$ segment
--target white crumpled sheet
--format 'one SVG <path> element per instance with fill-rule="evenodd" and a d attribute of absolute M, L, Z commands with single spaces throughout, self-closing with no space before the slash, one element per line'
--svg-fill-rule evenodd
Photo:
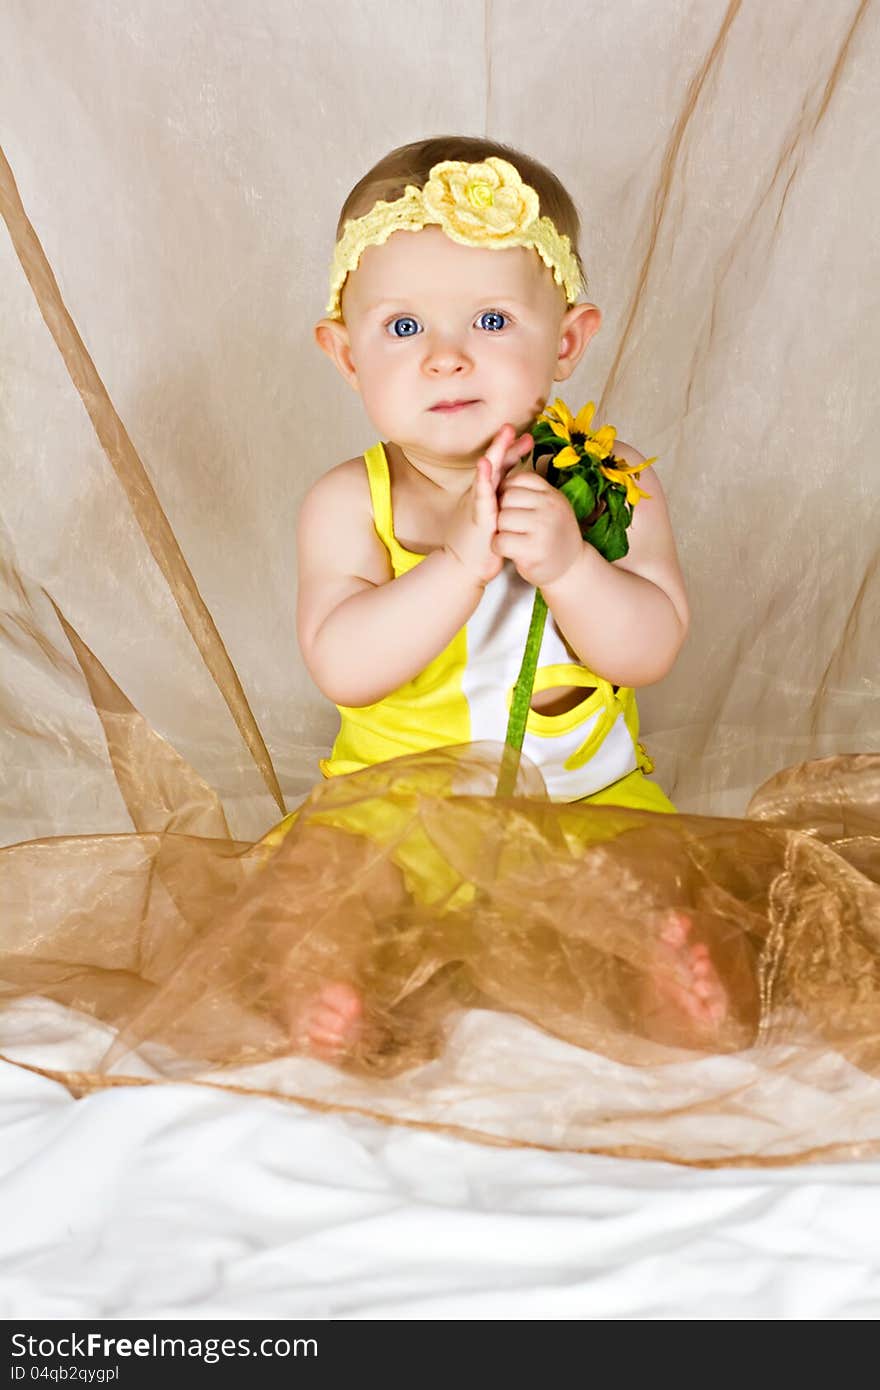
<path fill-rule="evenodd" d="M 10 1318 L 655 1319 L 876 1318 L 880 1313 L 880 1248 L 875 1234 L 879 1162 L 707 1171 L 650 1162 L 487 1146 L 358 1117 L 316 1114 L 292 1103 L 183 1083 L 116 1087 L 76 1100 L 58 1083 L 8 1062 L 0 1063 L 0 1317 Z M 62 1028 L 58 1044 L 70 1058 L 71 1035 Z"/>

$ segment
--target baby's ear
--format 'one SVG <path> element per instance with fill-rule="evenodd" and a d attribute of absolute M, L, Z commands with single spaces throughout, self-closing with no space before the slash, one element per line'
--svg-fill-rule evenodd
<path fill-rule="evenodd" d="M 566 380 L 573 372 L 591 339 L 601 326 L 602 317 L 601 310 L 591 303 L 583 303 L 572 306 L 563 317 L 560 328 L 560 342 L 558 353 L 557 371 L 554 375 L 554 381 Z"/>
<path fill-rule="evenodd" d="M 321 348 L 328 356 L 335 357 L 337 350 L 337 345 L 342 341 L 348 344 L 348 334 L 347 329 L 343 321 L 325 317 L 318 320 L 313 329 L 315 340 Z"/>
<path fill-rule="evenodd" d="M 352 359 L 349 334 L 347 327 L 343 321 L 323 317 L 314 326 L 314 337 L 318 345 L 334 363 L 337 368 L 354 390 L 359 391 L 356 370 Z"/>

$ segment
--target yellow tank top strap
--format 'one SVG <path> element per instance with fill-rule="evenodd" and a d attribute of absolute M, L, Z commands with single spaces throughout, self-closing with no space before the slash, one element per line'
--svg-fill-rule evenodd
<path fill-rule="evenodd" d="M 379 441 L 363 453 L 370 490 L 374 524 L 377 533 L 390 554 L 395 576 L 407 572 L 425 558 L 422 554 L 410 551 L 401 546 L 394 533 L 390 475 L 388 459 L 383 443 Z"/>
<path fill-rule="evenodd" d="M 365 462 L 370 490 L 374 524 L 380 538 L 389 550 L 396 548 L 396 539 L 393 534 L 390 480 L 387 458 L 382 443 L 378 442 L 366 450 L 363 455 Z"/>

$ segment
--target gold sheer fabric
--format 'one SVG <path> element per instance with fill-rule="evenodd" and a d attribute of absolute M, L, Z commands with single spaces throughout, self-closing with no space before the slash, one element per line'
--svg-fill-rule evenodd
<path fill-rule="evenodd" d="M 4 904 L 0 964 L 8 1058 L 60 1077 L 77 1093 L 124 1082 L 195 1080 L 450 1130 L 478 1139 L 703 1163 L 778 1162 L 880 1150 L 880 754 L 816 760 L 778 773 L 755 794 L 746 819 L 675 815 L 549 801 L 538 769 L 524 759 L 514 796 L 494 797 L 503 744 L 472 744 L 404 758 L 318 784 L 303 800 L 285 835 L 251 843 L 230 837 L 219 797 L 145 722 L 71 627 L 60 620 L 104 730 L 110 761 L 137 833 L 42 837 L 0 850 L 0 891 Z M 298 1020 L 328 985 L 343 980 L 364 1003 L 363 1031 L 338 1063 L 317 1060 L 302 1048 Z M 690 1011 L 680 955 L 663 938 L 671 912 L 686 915 L 692 941 L 706 945 L 728 1006 L 711 1023 Z M 8 631 L 33 668 L 74 674 L 67 656 L 36 625 L 37 607 L 19 580 L 17 621 Z M 76 1041 L 77 1064 L 45 1065 L 61 1009 L 92 1028 Z"/>
<path fill-rule="evenodd" d="M 590 101 L 572 127 L 570 85 L 545 79 L 570 59 L 570 5 L 548 22 L 537 69 L 531 7 L 506 6 L 502 29 L 426 3 L 417 33 L 397 0 L 383 0 L 375 35 L 406 34 L 408 68 L 435 129 L 420 132 L 344 23 L 327 49 L 324 23 L 263 0 L 244 29 L 218 10 L 156 23 L 138 0 L 109 25 L 90 3 L 41 18 L 36 7 L 3 18 L 0 81 L 7 158 L 1 154 L 0 663 L 0 1056 L 60 1079 L 78 1096 L 107 1085 L 197 1081 L 497 1142 L 708 1164 L 772 1164 L 876 1153 L 880 1147 L 880 737 L 878 691 L 877 319 L 865 290 L 878 276 L 873 189 L 877 22 L 867 3 L 802 10 L 701 4 L 682 30 L 651 4 L 638 17 L 604 0 L 591 8 Z M 550 802 L 537 769 L 523 761 L 515 796 L 493 797 L 503 736 L 320 783 L 317 766 L 335 732 L 335 712 L 316 693 L 295 650 L 293 533 L 297 501 L 321 472 L 375 440 L 356 395 L 345 390 L 312 343 L 340 199 L 389 140 L 481 125 L 486 71 L 492 71 L 492 129 L 556 166 L 585 212 L 584 262 L 606 323 L 565 392 L 658 462 L 694 607 L 690 639 L 670 677 L 640 694 L 644 740 L 680 816 Z M 364 999 L 363 1034 L 337 1066 L 301 1053 L 301 1011 L 332 981 L 348 982 Z M 695 1017 L 683 956 L 665 938 L 673 913 L 688 918 L 691 942 L 707 947 L 727 1009 L 711 1026 Z M 264 838 L 288 809 L 300 812 L 280 844 Z M 347 92 L 338 107 L 314 101 L 315 88 Z M 450 43 L 456 83 L 436 54 Z M 291 85 L 290 63 L 317 76 Z"/>

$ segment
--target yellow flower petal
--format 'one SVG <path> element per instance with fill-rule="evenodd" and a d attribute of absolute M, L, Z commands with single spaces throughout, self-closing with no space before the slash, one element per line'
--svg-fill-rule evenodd
<path fill-rule="evenodd" d="M 576 450 L 569 445 L 558 453 L 553 459 L 554 468 L 563 469 L 574 466 L 579 460 L 579 456 Z"/>
<path fill-rule="evenodd" d="M 626 478 L 626 488 L 627 500 L 631 505 L 635 506 L 640 499 L 645 498 L 650 500 L 651 495 L 644 491 L 629 477 Z"/>
<path fill-rule="evenodd" d="M 632 475 L 647 466 L 650 461 L 646 461 L 642 464 L 631 466 L 625 466 L 618 468 L 600 465 L 600 472 L 611 481 L 625 487 L 626 493 L 626 500 L 634 506 L 642 497 L 650 499 L 651 495 L 640 489 L 633 479 Z"/>
<path fill-rule="evenodd" d="M 612 452 L 616 435 L 616 431 L 614 427 L 605 425 L 591 437 L 596 444 L 600 448 L 602 457 L 606 457 Z"/>
<path fill-rule="evenodd" d="M 623 463 L 620 459 L 616 459 L 614 465 L 602 466 L 601 471 L 608 473 L 616 473 L 622 478 L 628 474 L 635 475 L 642 471 L 657 459 L 657 455 L 652 458 L 647 459 L 638 464 L 632 465 Z"/>
<path fill-rule="evenodd" d="M 595 434 L 588 434 L 584 436 L 583 449 L 592 457 L 598 459 L 605 458 L 612 454 L 616 431 L 610 426 L 604 426 Z"/>
<path fill-rule="evenodd" d="M 578 413 L 573 425 L 574 430 L 584 433 L 589 433 L 592 420 L 595 410 L 595 402 L 589 401 Z"/>
<path fill-rule="evenodd" d="M 546 413 L 550 418 L 549 423 L 552 424 L 554 416 L 566 430 L 566 437 L 570 437 L 570 434 L 574 426 L 574 420 L 565 402 L 560 398 L 556 398 L 553 407 L 548 407 Z"/>
<path fill-rule="evenodd" d="M 554 434 L 558 437 L 567 441 L 570 440 L 569 431 L 562 425 L 558 423 L 553 419 L 547 418 L 546 420 Z"/>

